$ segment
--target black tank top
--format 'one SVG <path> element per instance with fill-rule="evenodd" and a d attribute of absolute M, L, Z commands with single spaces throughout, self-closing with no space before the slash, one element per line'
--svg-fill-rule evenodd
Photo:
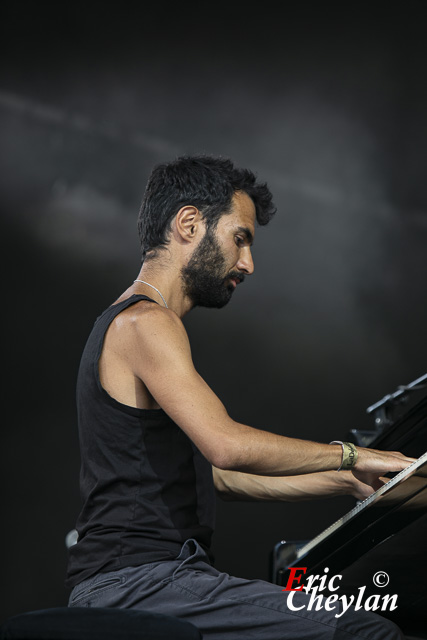
<path fill-rule="evenodd" d="M 96 573 L 177 557 L 184 540 L 195 538 L 208 553 L 214 524 L 215 501 L 211 466 L 188 437 L 168 416 L 163 410 L 144 410 L 125 405 L 112 398 L 101 385 L 98 364 L 106 331 L 113 320 L 124 309 L 143 300 L 153 301 L 145 296 L 133 295 L 128 299 L 110 307 L 97 319 L 84 349 L 77 378 L 77 406 L 81 462 L 80 484 L 83 506 L 77 522 L 78 542 L 70 548 L 66 585 L 71 587 Z"/>

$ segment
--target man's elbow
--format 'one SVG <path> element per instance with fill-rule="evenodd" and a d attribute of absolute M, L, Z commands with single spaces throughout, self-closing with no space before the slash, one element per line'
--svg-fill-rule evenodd
<path fill-rule="evenodd" d="M 225 471 L 233 471 L 244 470 L 248 463 L 250 455 L 250 450 L 244 439 L 245 434 L 242 433 L 241 426 L 230 419 L 221 429 L 213 430 L 200 441 L 200 449 L 209 462 L 218 469 Z"/>
<path fill-rule="evenodd" d="M 226 438 L 223 442 L 212 447 L 211 448 L 207 456 L 206 456 L 211 464 L 218 469 L 224 471 L 233 470 L 237 470 L 242 463 L 241 456 L 238 449 Z"/>
<path fill-rule="evenodd" d="M 225 450 L 220 450 L 216 449 L 210 453 L 208 457 L 209 462 L 215 467 L 220 470 L 226 471 L 232 469 L 233 461 L 229 451 Z"/>

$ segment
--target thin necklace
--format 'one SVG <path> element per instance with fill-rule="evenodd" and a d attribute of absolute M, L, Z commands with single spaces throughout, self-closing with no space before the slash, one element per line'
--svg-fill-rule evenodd
<path fill-rule="evenodd" d="M 166 308 L 168 308 L 168 306 L 165 300 L 165 299 L 159 290 L 154 286 L 147 282 L 142 280 L 137 279 L 133 281 L 135 282 L 139 282 L 144 284 L 150 287 L 156 291 L 160 296 Z"/>

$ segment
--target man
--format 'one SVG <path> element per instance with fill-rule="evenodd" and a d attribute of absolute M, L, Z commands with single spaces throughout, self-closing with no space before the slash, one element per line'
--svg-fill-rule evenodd
<path fill-rule="evenodd" d="M 328 445 L 281 436 L 236 422 L 194 368 L 188 339 L 181 318 L 195 306 L 222 307 L 228 302 L 239 284 L 254 271 L 251 249 L 256 223 L 267 224 L 275 212 L 270 191 L 249 171 L 236 168 L 228 159 L 203 157 L 183 157 L 154 169 L 148 182 L 138 222 L 144 260 L 137 278 L 121 297 L 98 318 L 83 353 L 77 384 L 78 419 L 82 457 L 81 486 L 84 503 L 77 525 L 80 540 L 71 548 L 67 584 L 73 587 L 69 606 L 132 607 L 179 616 L 197 625 L 206 638 L 368 638 L 399 638 L 401 633 L 394 625 L 373 614 L 349 612 L 337 618 L 336 611 L 305 611 L 306 593 L 297 592 L 293 602 L 298 611 L 289 611 L 281 587 L 260 581 L 248 581 L 220 574 L 210 563 L 209 549 L 214 517 L 214 486 L 223 496 L 286 500 L 348 493 L 363 499 L 381 484 L 381 476 L 390 471 L 400 471 L 413 461 L 398 453 L 382 452 L 339 444 Z"/>

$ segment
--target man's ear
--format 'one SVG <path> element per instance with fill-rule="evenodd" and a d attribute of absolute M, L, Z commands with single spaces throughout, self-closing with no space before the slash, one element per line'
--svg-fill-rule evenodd
<path fill-rule="evenodd" d="M 175 222 L 175 228 L 178 235 L 183 241 L 192 242 L 197 236 L 202 226 L 202 215 L 196 206 L 188 205 L 181 208 L 176 215 Z"/>

